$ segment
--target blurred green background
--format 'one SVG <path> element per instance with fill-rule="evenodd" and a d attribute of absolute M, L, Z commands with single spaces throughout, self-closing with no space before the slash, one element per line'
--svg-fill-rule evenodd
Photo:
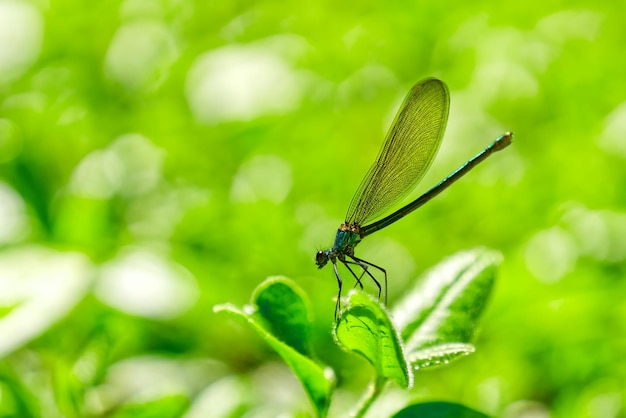
<path fill-rule="evenodd" d="M 401 99 L 415 82 L 430 75 L 444 80 L 451 90 L 451 113 L 442 150 L 416 193 L 424 191 L 507 130 L 515 131 L 515 142 L 417 212 L 362 242 L 358 255 L 388 268 L 390 305 L 417 276 L 450 254 L 479 245 L 497 249 L 505 255 L 500 276 L 483 322 L 475 354 L 449 367 L 418 373 L 412 392 L 390 388 L 371 415 L 397 410 L 410 400 L 449 400 L 504 417 L 626 417 L 626 188 L 625 5 L 621 2 L 538 1 L 522 2 L 353 2 L 129 0 L 108 2 L 0 0 L 0 417 L 103 416 L 305 416 L 312 412 L 302 389 L 280 359 L 246 326 L 211 312 L 215 303 L 245 304 L 256 285 L 270 275 L 285 275 L 297 281 L 311 297 L 315 312 L 316 347 L 321 361 L 334 367 L 339 384 L 330 415 L 345 416 L 373 375 L 365 361 L 342 354 L 330 337 L 336 285 L 331 269 L 317 270 L 312 260 L 316 250 L 329 247 L 355 190 L 373 160 Z"/>

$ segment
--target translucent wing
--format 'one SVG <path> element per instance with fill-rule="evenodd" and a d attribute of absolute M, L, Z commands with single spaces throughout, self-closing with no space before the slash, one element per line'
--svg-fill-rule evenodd
<path fill-rule="evenodd" d="M 346 217 L 346 223 L 361 225 L 378 217 L 401 199 L 407 196 L 423 177 L 430 166 L 439 148 L 446 126 L 449 108 L 449 94 L 446 86 L 440 79 L 428 78 L 417 83 L 410 91 L 402 104 L 388 133 L 378 156 L 362 181 L 350 204 Z"/>

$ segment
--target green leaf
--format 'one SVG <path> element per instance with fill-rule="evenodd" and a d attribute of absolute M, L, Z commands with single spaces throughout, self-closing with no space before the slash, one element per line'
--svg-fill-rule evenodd
<path fill-rule="evenodd" d="M 173 395 L 162 398 L 139 403 L 129 403 L 122 406 L 109 416 L 113 418 L 175 418 L 182 417 L 189 406 L 189 400 L 186 396 L 180 395 Z"/>
<path fill-rule="evenodd" d="M 489 416 L 460 404 L 444 402 L 432 402 L 428 403 L 416 404 L 407 407 L 392 416 L 392 418 L 412 418 L 416 417 L 423 418 L 489 418 Z"/>
<path fill-rule="evenodd" d="M 258 320 L 264 322 L 267 330 L 277 338 L 290 346 L 303 355 L 313 357 L 311 342 L 311 327 L 312 319 L 310 315 L 311 310 L 306 295 L 296 284 L 283 278 L 270 278 L 258 286 L 253 293 L 252 302 L 258 309 L 252 315 Z"/>
<path fill-rule="evenodd" d="M 413 366 L 424 367 L 426 348 L 434 349 L 431 362 L 437 361 L 441 363 L 473 351 L 466 344 L 473 338 L 479 319 L 485 307 L 495 280 L 497 267 L 501 259 L 500 253 L 485 249 L 476 249 L 458 253 L 448 258 L 428 272 L 418 284 L 393 310 L 393 317 L 406 343 L 408 357 L 416 362 Z M 458 343 L 462 345 L 449 345 Z"/>
<path fill-rule="evenodd" d="M 301 382 L 314 407 L 319 416 L 325 416 L 329 406 L 330 398 L 334 383 L 331 370 L 318 365 L 313 359 L 310 340 L 310 329 L 311 323 L 308 299 L 302 290 L 292 281 L 286 278 L 276 277 L 268 279 L 258 286 L 252 297 L 251 304 L 240 309 L 230 304 L 218 305 L 214 307 L 214 312 L 224 312 L 234 317 L 245 320 L 286 362 Z"/>
<path fill-rule="evenodd" d="M 350 295 L 347 307 L 342 311 L 341 316 L 335 327 L 335 338 L 338 344 L 346 350 L 362 356 L 373 365 L 379 378 L 391 379 L 395 381 L 402 387 L 407 388 L 412 386 L 413 377 L 411 369 L 405 356 L 401 341 L 386 311 L 378 301 L 365 293 L 353 291 Z"/>
<path fill-rule="evenodd" d="M 472 344 L 464 343 L 447 343 L 433 346 L 411 352 L 409 356 L 409 360 L 415 369 L 419 369 L 423 368 L 449 364 L 453 360 L 459 357 L 468 355 L 474 352 L 475 348 Z"/>

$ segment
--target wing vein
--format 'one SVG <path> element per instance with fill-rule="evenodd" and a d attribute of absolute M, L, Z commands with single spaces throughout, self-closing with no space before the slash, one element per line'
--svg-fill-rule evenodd
<path fill-rule="evenodd" d="M 379 217 L 392 206 L 409 194 L 422 178 L 432 163 L 441 143 L 447 122 L 449 107 L 449 94 L 446 86 L 440 79 L 428 78 L 417 83 L 409 92 L 403 102 L 386 137 L 378 156 L 362 181 L 350 204 L 346 217 L 346 223 L 351 224 L 362 225 Z"/>

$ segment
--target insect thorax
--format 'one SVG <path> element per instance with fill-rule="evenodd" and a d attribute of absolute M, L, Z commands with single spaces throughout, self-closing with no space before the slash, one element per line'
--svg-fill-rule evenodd
<path fill-rule="evenodd" d="M 335 240 L 333 247 L 333 251 L 339 253 L 343 253 L 352 255 L 354 246 L 356 246 L 360 241 L 359 229 L 357 225 L 350 225 L 343 223 L 339 228 L 336 235 Z"/>

